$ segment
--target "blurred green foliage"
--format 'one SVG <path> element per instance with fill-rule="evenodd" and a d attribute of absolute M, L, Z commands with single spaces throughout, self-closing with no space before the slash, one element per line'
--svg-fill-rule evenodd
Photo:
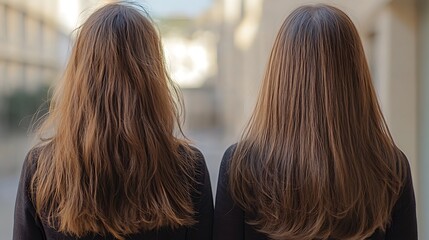
<path fill-rule="evenodd" d="M 35 90 L 29 91 L 23 88 L 18 89 L 13 92 L 2 97 L 1 102 L 0 115 L 1 123 L 6 131 L 27 131 L 36 120 L 48 112 L 48 107 L 49 105 L 48 100 L 49 98 L 48 93 L 49 87 L 44 85 Z"/>

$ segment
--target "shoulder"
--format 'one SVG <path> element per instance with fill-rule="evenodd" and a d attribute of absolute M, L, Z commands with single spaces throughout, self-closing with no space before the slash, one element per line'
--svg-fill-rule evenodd
<path fill-rule="evenodd" d="M 196 147 L 191 145 L 190 144 L 189 148 L 192 153 L 191 153 L 194 158 L 195 159 L 199 162 L 204 162 L 205 160 L 203 153 Z"/>
<path fill-rule="evenodd" d="M 237 147 L 237 144 L 239 143 L 234 143 L 236 144 L 233 144 L 226 149 L 223 155 L 221 165 L 226 165 L 230 163 L 228 162 L 230 162 L 233 155 Z"/>
<path fill-rule="evenodd" d="M 192 159 L 194 161 L 194 165 L 195 169 L 197 172 L 204 171 L 204 169 L 206 166 L 205 159 L 203 153 L 197 147 L 190 145 L 187 146 L 182 148 L 185 148 L 183 149 L 188 159 Z"/>
<path fill-rule="evenodd" d="M 222 181 L 227 181 L 228 177 L 229 167 L 230 169 L 230 163 L 234 153 L 237 147 L 237 143 L 234 144 L 227 148 L 223 155 L 219 170 L 219 179 Z"/>
<path fill-rule="evenodd" d="M 39 157 L 42 150 L 42 148 L 41 147 L 37 147 L 29 150 L 25 158 L 22 168 L 21 176 L 26 180 L 26 182 L 33 176 L 36 170 Z"/>
<path fill-rule="evenodd" d="M 30 184 L 32 180 L 36 174 L 38 167 L 39 169 L 40 158 L 41 154 L 47 154 L 43 151 L 49 151 L 49 149 L 48 145 L 36 145 L 27 152 L 26 156 L 22 165 L 22 167 L 20 177 L 20 184 L 23 184 L 24 188 L 28 190 L 30 186 Z"/>
<path fill-rule="evenodd" d="M 196 147 L 187 143 L 181 143 L 179 146 L 179 151 L 180 155 L 181 155 L 185 157 L 195 158 L 204 158 L 204 157 L 201 151 Z"/>
<path fill-rule="evenodd" d="M 190 157 L 194 163 L 194 167 L 192 175 L 193 179 L 191 180 L 192 184 L 192 191 L 191 196 L 192 200 L 196 206 L 200 206 L 206 197 L 208 191 L 211 193 L 211 185 L 209 173 L 204 157 L 202 153 L 199 149 L 194 146 L 188 146 L 188 153 Z"/>
<path fill-rule="evenodd" d="M 29 150 L 22 165 L 17 195 L 17 199 L 16 201 L 21 203 L 27 206 L 32 205 L 28 203 L 30 202 L 32 198 L 31 196 L 30 185 L 37 168 L 38 160 L 41 150 L 40 148 L 34 148 L 30 150 Z M 20 205 L 16 202 L 16 206 Z"/>
<path fill-rule="evenodd" d="M 412 183 L 411 168 L 410 163 L 404 152 L 398 149 L 398 151 L 399 151 L 397 164 L 398 168 L 398 173 L 401 177 L 403 181 L 404 187 L 406 187 L 406 185 Z"/>
<path fill-rule="evenodd" d="M 394 206 L 392 210 L 390 222 L 387 228 L 386 233 L 386 239 L 390 239 L 390 236 L 400 236 L 397 238 L 406 239 L 417 239 L 417 227 L 416 206 L 416 202 L 412 180 L 410 164 L 404 153 L 400 152 L 398 161 L 400 174 L 402 181 L 399 192 L 397 192 L 397 199 Z"/>
<path fill-rule="evenodd" d="M 407 186 L 405 185 L 412 185 L 412 181 L 411 166 L 409 161 L 405 154 L 401 151 L 400 160 L 399 159 L 401 166 L 400 170 L 402 171 L 402 177 L 405 187 Z"/>
<path fill-rule="evenodd" d="M 182 145 L 180 150 L 182 155 L 189 161 L 192 162 L 192 170 L 194 178 L 195 181 L 200 184 L 204 183 L 206 176 L 208 176 L 208 171 L 205 159 L 203 154 L 197 147 L 190 145 Z"/>
<path fill-rule="evenodd" d="M 405 154 L 401 151 L 399 151 L 398 168 L 400 178 L 402 179 L 402 183 L 399 190 L 396 203 L 394 207 L 394 211 L 397 211 L 398 209 L 407 208 L 415 208 L 415 200 L 413 183 L 410 163 Z"/>

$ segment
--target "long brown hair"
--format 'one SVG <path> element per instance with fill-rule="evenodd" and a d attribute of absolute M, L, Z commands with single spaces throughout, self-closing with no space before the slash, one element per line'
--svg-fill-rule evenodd
<path fill-rule="evenodd" d="M 401 153 L 395 146 L 381 112 L 372 83 L 363 48 L 357 31 L 349 17 L 339 9 L 324 5 L 311 5 L 298 8 L 287 17 L 277 36 L 271 53 L 257 104 L 246 130 L 233 155 L 230 165 L 230 190 L 234 200 L 248 213 L 248 223 L 254 225 L 256 229 L 274 239 L 326 239 L 330 237 L 336 239 L 362 239 L 368 237 L 377 229 L 384 230 L 389 221 L 391 211 L 403 184 L 404 173 Z"/>
<path fill-rule="evenodd" d="M 78 237 L 92 233 L 104 235 L 110 234 L 120 239 L 128 234 L 167 226 L 173 228 L 194 223 L 191 195 L 194 184 L 195 155 L 185 140 L 175 137 L 179 124 L 179 108 L 177 90 L 169 78 L 165 68 L 160 38 L 156 29 L 143 10 L 126 3 L 112 3 L 104 6 L 94 12 L 78 30 L 78 34 L 61 83 L 55 90 L 49 113 L 40 130 L 44 137 L 37 153 L 37 169 L 32 177 L 31 186 L 32 197 L 38 214 L 51 226 L 62 232 Z"/>

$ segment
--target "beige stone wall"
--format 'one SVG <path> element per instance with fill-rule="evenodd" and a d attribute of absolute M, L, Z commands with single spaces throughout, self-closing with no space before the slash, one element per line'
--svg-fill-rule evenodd
<path fill-rule="evenodd" d="M 4 94 L 21 87 L 31 90 L 36 88 L 41 84 L 55 80 L 58 76 L 60 70 L 64 65 L 68 54 L 72 28 L 75 28 L 78 21 L 80 12 L 89 6 L 93 5 L 95 1 L 41 0 L 28 1 L 22 0 L 0 0 L 0 77 L 0 94 Z"/>
<path fill-rule="evenodd" d="M 417 49 L 418 61 L 418 96 L 417 100 L 418 104 L 418 160 L 418 175 L 417 182 L 419 187 L 418 206 L 420 210 L 419 213 L 419 231 L 420 239 L 429 239 L 429 205 L 427 204 L 429 201 L 429 176 L 427 172 L 429 169 L 429 92 L 429 13 L 429 2 L 424 0 L 417 1 L 418 31 Z"/>

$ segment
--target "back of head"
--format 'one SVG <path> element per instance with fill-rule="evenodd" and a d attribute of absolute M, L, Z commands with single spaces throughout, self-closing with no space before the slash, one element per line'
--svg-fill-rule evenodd
<path fill-rule="evenodd" d="M 194 161 L 191 154 L 183 154 L 190 151 L 185 142 L 174 137 L 175 127 L 179 126 L 177 105 L 170 90 L 175 89 L 166 72 L 160 39 L 157 32 L 149 18 L 138 7 L 123 3 L 115 3 L 103 6 L 92 14 L 80 28 L 61 84 L 56 88 L 49 115 L 41 129 L 42 133 L 53 132 L 52 136 L 44 140 L 43 146 L 37 161 L 37 169 L 32 180 L 33 196 L 37 211 L 50 225 L 61 231 L 77 236 L 82 236 L 88 233 L 111 234 L 117 238 L 142 230 L 149 230 L 165 226 L 176 227 L 193 223 L 193 209 L 190 196 L 193 178 Z"/>
<path fill-rule="evenodd" d="M 351 20 L 339 9 L 325 5 L 312 5 L 298 8 L 290 14 L 283 24 L 274 43 L 257 104 L 242 140 L 238 145 L 232 160 L 230 179 L 232 196 L 246 210 L 256 216 L 248 221 L 260 231 L 275 239 L 324 239 L 331 237 L 338 239 L 362 239 L 369 236 L 378 228 L 383 230 L 387 224 L 402 183 L 402 169 L 398 151 L 391 137 L 378 104 L 359 35 Z"/>

